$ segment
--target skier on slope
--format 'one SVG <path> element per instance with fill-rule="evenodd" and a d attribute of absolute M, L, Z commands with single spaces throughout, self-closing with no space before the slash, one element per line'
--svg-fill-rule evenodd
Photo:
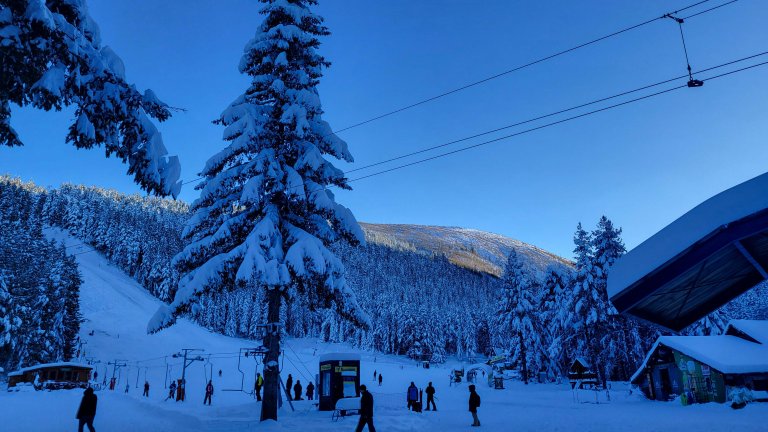
<path fill-rule="evenodd" d="M 88 387 L 85 391 L 76 415 L 76 419 L 79 420 L 78 432 L 83 432 L 83 428 L 87 425 L 90 432 L 95 432 L 93 422 L 96 414 L 97 402 L 97 397 L 94 393 L 93 388 Z"/>
<path fill-rule="evenodd" d="M 300 384 L 300 380 L 297 380 L 296 383 L 293 388 L 294 392 L 294 400 L 303 400 L 302 395 L 302 385 Z"/>
<path fill-rule="evenodd" d="M 210 406 L 212 401 L 212 397 L 214 389 L 213 390 L 212 380 L 209 380 L 208 384 L 206 386 L 205 391 L 204 406 L 206 403 Z"/>

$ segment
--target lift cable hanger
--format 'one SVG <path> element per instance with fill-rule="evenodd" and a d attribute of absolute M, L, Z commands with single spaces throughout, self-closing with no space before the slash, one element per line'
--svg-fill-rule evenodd
<path fill-rule="evenodd" d="M 690 88 L 702 87 L 704 83 L 702 80 L 694 79 L 692 73 L 692 69 L 691 67 L 683 30 L 684 18 L 680 18 L 673 15 L 669 13 L 664 15 L 665 18 L 669 18 L 675 21 L 678 25 L 685 57 L 689 79 L 686 85 Z"/>

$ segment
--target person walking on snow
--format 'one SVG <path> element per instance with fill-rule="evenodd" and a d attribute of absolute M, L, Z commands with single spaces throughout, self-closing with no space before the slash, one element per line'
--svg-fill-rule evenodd
<path fill-rule="evenodd" d="M 291 374 L 288 374 L 288 377 L 286 381 L 286 385 L 285 389 L 287 394 L 287 398 L 292 401 L 291 391 L 293 383 L 293 379 Z"/>
<path fill-rule="evenodd" d="M 426 407 L 426 411 L 430 411 L 430 402 L 435 412 L 436 410 L 437 412 L 436 406 L 434 400 L 435 389 L 432 384 L 432 382 L 430 382 L 425 390 L 425 392 L 427 395 Z"/>
<path fill-rule="evenodd" d="M 222 377 L 222 371 L 223 370 L 219 369 L 218 374 L 219 377 Z"/>
<path fill-rule="evenodd" d="M 97 397 L 94 393 L 93 388 L 88 387 L 85 391 L 76 415 L 76 419 L 79 420 L 78 432 L 83 432 L 84 426 L 87 425 L 90 432 L 96 432 L 93 423 L 96 414 L 97 402 Z"/>
<path fill-rule="evenodd" d="M 148 382 L 149 381 L 145 381 L 143 389 L 143 396 L 145 397 L 149 397 L 149 390 L 150 386 Z"/>
<path fill-rule="evenodd" d="M 205 392 L 204 405 L 207 403 L 210 407 L 212 400 L 212 396 L 214 389 L 213 390 L 212 380 L 209 380 L 208 384 L 206 385 Z"/>
<path fill-rule="evenodd" d="M 125 392 L 127 395 L 129 392 L 129 383 L 126 383 Z"/>
<path fill-rule="evenodd" d="M 307 386 L 306 392 L 307 398 L 309 401 L 314 400 L 314 390 L 315 388 L 313 383 L 311 381 Z"/>
<path fill-rule="evenodd" d="M 469 385 L 468 389 L 470 393 L 469 400 L 469 410 L 472 414 L 473 419 L 473 423 L 471 426 L 475 427 L 480 426 L 480 422 L 477 413 L 477 409 L 480 405 L 480 396 L 476 393 L 475 389 L 475 385 Z"/>
<path fill-rule="evenodd" d="M 260 373 L 257 373 L 257 375 L 255 385 L 255 389 L 257 400 L 257 401 L 261 401 L 262 400 L 261 395 L 261 389 L 263 386 L 263 378 Z"/>
<path fill-rule="evenodd" d="M 294 392 L 294 400 L 303 400 L 302 395 L 302 385 L 300 384 L 300 380 L 297 380 L 296 383 L 293 388 Z"/>
<path fill-rule="evenodd" d="M 374 375 L 373 373 L 374 379 L 375 382 L 377 378 L 377 372 L 378 371 L 374 370 Z"/>
<path fill-rule="evenodd" d="M 379 373 L 378 378 L 378 385 L 381 386 L 382 384 L 382 375 L 383 374 Z"/>
<path fill-rule="evenodd" d="M 409 410 L 414 409 L 415 411 L 415 404 L 419 398 L 418 393 L 418 389 L 412 381 L 407 390 L 407 407 Z"/>
<path fill-rule="evenodd" d="M 373 397 L 367 390 L 367 388 L 364 384 L 360 386 L 361 395 L 360 408 L 360 418 L 355 432 L 362 432 L 364 426 L 367 425 L 369 432 L 375 432 L 375 428 L 373 424 Z"/>
<path fill-rule="evenodd" d="M 169 399 L 173 399 L 175 396 L 175 394 L 177 386 L 175 381 L 172 381 L 172 382 L 169 388 L 169 394 L 167 398 L 166 397 L 166 401 Z"/>

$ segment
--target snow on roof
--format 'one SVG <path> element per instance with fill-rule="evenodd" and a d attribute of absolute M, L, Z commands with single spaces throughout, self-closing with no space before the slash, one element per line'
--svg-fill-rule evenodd
<path fill-rule="evenodd" d="M 650 358 L 660 345 L 676 350 L 723 373 L 730 374 L 763 373 L 768 373 L 768 346 L 754 343 L 735 336 L 660 336 L 649 351 L 641 365 L 629 381 L 634 382 L 636 378 L 640 376 Z"/>
<path fill-rule="evenodd" d="M 585 358 L 581 357 L 577 357 L 572 364 L 572 365 L 577 362 L 578 362 L 584 367 L 588 369 L 592 366 L 590 364 Z"/>
<path fill-rule="evenodd" d="M 766 173 L 733 187 L 710 198 L 689 211 L 616 261 L 608 274 L 608 294 L 610 298 L 615 296 L 698 241 L 722 226 L 741 219 L 768 208 L 768 174 Z"/>
<path fill-rule="evenodd" d="M 320 356 L 319 360 L 320 362 L 329 361 L 340 361 L 338 360 L 347 361 L 360 361 L 360 355 L 352 353 L 327 353 Z"/>
<path fill-rule="evenodd" d="M 68 362 L 57 362 L 51 363 L 40 364 L 20 369 L 14 372 L 9 373 L 8 376 L 18 376 L 30 371 L 33 371 L 44 368 L 65 367 L 73 367 L 89 369 L 93 369 L 92 366 L 78 363 Z"/>
<path fill-rule="evenodd" d="M 745 334 L 764 345 L 768 345 L 768 320 L 750 320 L 741 319 L 737 320 L 731 320 L 726 327 L 725 333 L 728 333 L 728 330 L 732 328 Z"/>

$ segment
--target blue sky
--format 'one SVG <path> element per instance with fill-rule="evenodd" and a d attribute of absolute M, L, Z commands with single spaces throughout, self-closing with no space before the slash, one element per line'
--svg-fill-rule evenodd
<path fill-rule="evenodd" d="M 768 67 L 707 83 L 702 89 L 688 89 L 424 164 L 354 183 L 354 191 L 337 193 L 338 200 L 352 209 L 359 221 L 462 226 L 495 232 L 529 242 L 570 258 L 573 232 L 578 221 L 591 228 L 603 213 L 624 229 L 624 241 L 631 248 L 709 196 L 764 172 L 768 163 L 768 86 Z M 325 0 L 317 7 L 333 34 L 323 40 L 321 52 L 333 63 L 319 87 L 327 121 L 337 129 L 642 21 L 694 1 L 617 1 L 399 0 L 377 1 Z M 194 179 L 207 158 L 222 147 L 221 128 L 210 123 L 245 88 L 248 79 L 237 72 L 239 57 L 261 19 L 255 0 L 89 0 L 91 12 L 101 28 L 103 40 L 125 60 L 128 79 L 141 89 L 152 88 L 166 103 L 187 109 L 160 126 L 168 150 L 181 158 L 183 179 Z M 676 23 L 662 20 L 629 33 L 391 117 L 343 133 L 357 162 L 344 168 L 360 166 L 683 74 L 685 66 Z M 54 113 L 14 108 L 13 124 L 27 146 L 20 148 L 0 148 L 0 170 L 46 185 L 74 182 L 138 192 L 120 161 L 104 158 L 102 150 L 76 150 L 63 142 L 72 110 Z M 768 1 L 744 0 L 688 21 L 684 27 L 694 70 L 768 50 Z M 198 192 L 186 185 L 180 199 L 192 201 Z"/>

